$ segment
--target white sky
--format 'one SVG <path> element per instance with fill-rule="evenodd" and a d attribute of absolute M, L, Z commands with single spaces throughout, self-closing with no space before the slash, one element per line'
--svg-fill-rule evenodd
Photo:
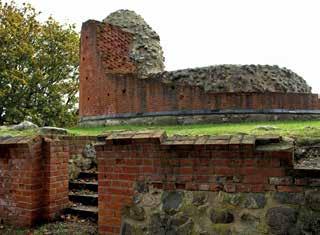
<path fill-rule="evenodd" d="M 166 70 L 172 70 L 218 64 L 276 64 L 282 67 L 287 67 L 305 78 L 312 87 L 314 93 L 320 93 L 320 82 L 319 78 L 320 62 L 320 0 L 314 0 L 172 0 L 56 0 L 16 0 L 16 3 L 29 2 L 46 17 L 51 15 L 60 22 L 75 23 L 80 31 L 82 22 L 91 19 L 101 20 L 114 11 L 122 8 L 133 10 L 140 14 L 153 29 L 159 34 L 166 59 Z"/>

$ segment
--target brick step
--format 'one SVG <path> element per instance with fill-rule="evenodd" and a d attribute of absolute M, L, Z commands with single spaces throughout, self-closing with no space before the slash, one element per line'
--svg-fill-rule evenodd
<path fill-rule="evenodd" d="M 78 179 L 93 180 L 98 180 L 98 176 L 97 172 L 80 172 L 79 177 L 78 175 Z"/>
<path fill-rule="evenodd" d="M 76 216 L 83 219 L 87 219 L 93 221 L 93 222 L 97 222 L 98 218 L 98 207 L 96 206 L 78 205 L 65 209 L 65 214 L 68 214 Z"/>
<path fill-rule="evenodd" d="M 98 182 L 96 181 L 87 181 L 89 182 L 83 181 L 79 181 L 75 180 L 77 181 L 69 181 L 69 190 L 90 190 L 88 191 L 98 192 Z"/>
<path fill-rule="evenodd" d="M 80 204 L 85 205 L 98 206 L 98 194 L 94 193 L 90 194 L 87 194 L 76 192 L 77 193 L 71 192 L 69 194 L 69 200 L 74 203 L 82 203 Z"/>

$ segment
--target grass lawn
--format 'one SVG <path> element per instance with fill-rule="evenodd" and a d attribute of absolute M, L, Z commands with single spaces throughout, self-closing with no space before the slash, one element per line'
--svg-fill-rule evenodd
<path fill-rule="evenodd" d="M 111 126 L 89 127 L 76 127 L 68 128 L 69 133 L 73 135 L 99 135 L 108 132 L 113 131 L 130 130 L 134 131 L 143 130 L 162 130 L 166 131 L 168 135 L 213 135 L 236 134 L 242 133 L 249 134 L 265 135 L 266 134 L 278 134 L 283 136 L 300 137 L 320 137 L 320 120 L 306 121 L 283 121 L 261 122 L 226 123 L 210 124 L 179 125 L 165 125 L 163 126 L 159 125 L 155 126 L 141 125 L 131 125 Z M 20 131 L 0 130 L 0 136 L 8 135 L 15 136 L 35 135 L 39 133 L 36 130 Z M 263 127 L 268 127 L 265 131 Z"/>
<path fill-rule="evenodd" d="M 77 127 L 68 129 L 70 133 L 76 135 L 98 135 L 109 131 L 130 130 L 136 131 L 139 130 L 165 130 L 168 135 L 213 135 L 236 134 L 242 133 L 251 134 L 277 134 L 285 136 L 316 137 L 320 137 L 320 121 L 315 120 L 313 121 L 283 121 L 261 122 L 226 123 L 212 124 L 177 125 L 165 126 L 138 126 L 128 125 L 116 126 L 94 127 Z M 267 130 L 263 130 L 265 125 Z M 263 127 L 258 129 L 257 127 Z"/>

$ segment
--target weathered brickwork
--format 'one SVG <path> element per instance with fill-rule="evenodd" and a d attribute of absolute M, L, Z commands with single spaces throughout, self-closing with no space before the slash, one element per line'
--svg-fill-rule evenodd
<path fill-rule="evenodd" d="M 310 186 L 310 181 L 319 183 L 318 178 L 311 176 L 306 173 L 298 174 L 299 170 L 293 170 L 293 147 L 284 143 L 280 142 L 279 138 L 262 138 L 250 136 L 215 136 L 167 138 L 163 133 L 155 132 L 153 133 L 132 133 L 114 134 L 106 138 L 106 144 L 96 145 L 99 173 L 99 230 L 101 234 L 119 234 L 123 208 L 132 205 L 136 194 L 141 193 L 141 185 L 147 185 L 160 190 L 169 191 L 183 190 L 188 191 L 202 191 L 236 193 L 292 192 L 296 193 L 301 192 Z"/>
<path fill-rule="evenodd" d="M 41 146 L 43 141 L 39 138 L 31 139 L 23 139 L 19 138 L 18 140 L 9 141 L 2 141 L 0 147 L 1 150 L 0 165 L 0 218 L 6 222 L 22 226 L 29 226 L 39 221 L 43 216 L 45 208 L 48 204 L 44 199 L 46 179 L 45 172 L 43 165 L 42 151 Z"/>
<path fill-rule="evenodd" d="M 235 215 L 235 223 L 224 227 L 238 232 L 239 215 L 245 220 L 240 212 L 252 213 L 263 220 L 258 227 L 246 226 L 257 230 L 251 234 L 265 233 L 267 229 L 276 229 L 278 225 L 272 218 L 273 213 L 280 217 L 284 210 L 288 210 L 300 215 L 292 221 L 298 223 L 295 229 L 317 233 L 320 229 L 316 222 L 320 212 L 319 195 L 320 180 L 318 171 L 312 170 L 295 169 L 293 165 L 293 146 L 283 141 L 278 136 L 260 137 L 242 135 L 234 136 L 166 137 L 164 132 L 123 132 L 97 137 L 61 137 L 0 138 L 0 221 L 19 226 L 31 226 L 41 221 L 54 219 L 68 205 L 68 160 L 71 155 L 81 153 L 86 144 L 96 142 L 96 152 L 98 160 L 99 206 L 99 234 L 119 234 L 121 226 L 123 230 L 140 231 L 144 226 L 153 233 L 157 229 L 167 225 L 164 221 L 150 225 L 149 220 L 158 214 L 148 211 L 152 199 L 151 211 L 156 212 L 160 208 L 166 220 L 176 219 L 170 217 L 171 201 L 166 202 L 167 198 L 182 197 L 180 204 L 187 203 L 187 207 L 182 207 L 180 213 L 186 213 L 204 201 L 196 195 L 203 193 L 214 200 L 223 200 L 225 206 L 226 201 L 240 208 L 227 212 Z M 207 202 L 209 217 L 206 213 L 200 215 L 205 219 L 211 218 L 210 228 L 219 230 L 220 226 L 210 210 L 223 210 L 212 202 Z M 302 206 L 300 211 L 288 204 L 298 204 Z M 187 231 L 196 231 L 198 225 L 191 228 Z M 247 209 L 259 209 L 256 213 Z M 304 219 L 313 217 L 310 223 Z M 285 224 L 284 229 L 292 225 Z M 184 226 L 173 229 L 183 229 Z"/>
<path fill-rule="evenodd" d="M 39 222 L 53 219 L 60 214 L 63 209 L 68 206 L 68 164 L 69 156 L 81 153 L 85 145 L 96 140 L 96 137 L 62 137 L 58 138 L 40 137 L 28 138 L 30 137 L 19 137 L 15 138 L 8 138 L 0 139 L 0 221 L 19 226 L 32 226 Z"/>
<path fill-rule="evenodd" d="M 45 180 L 44 182 L 45 186 L 44 197 L 45 204 L 46 202 L 45 215 L 47 220 L 54 219 L 62 210 L 68 206 L 68 181 L 69 183 L 68 174 L 68 162 L 70 153 L 69 152 L 69 146 L 65 143 L 61 141 L 55 141 L 50 139 L 46 139 L 44 143 L 44 154 L 45 158 L 43 167 Z"/>
<path fill-rule="evenodd" d="M 135 65 L 131 61 L 129 56 L 129 52 L 130 46 L 132 39 L 132 35 L 119 29 L 115 26 L 110 25 L 106 23 L 101 23 L 100 28 L 100 32 L 98 32 L 98 39 L 97 37 L 98 49 L 101 54 L 101 60 L 106 73 L 125 73 L 123 74 L 130 73 L 135 73 Z"/>
<path fill-rule="evenodd" d="M 132 41 L 132 35 L 108 24 L 90 20 L 83 24 L 81 36 L 80 86 L 80 118 L 100 116 L 114 116 L 126 114 L 139 116 L 141 114 L 149 114 L 154 115 L 167 113 L 188 111 L 241 110 L 316 110 L 320 109 L 320 103 L 317 94 L 303 93 L 287 93 L 271 92 L 267 93 L 243 92 L 219 92 L 205 91 L 202 87 L 183 83 L 176 84 L 171 82 L 166 82 L 162 79 L 155 76 L 151 76 L 146 79 L 141 79 L 136 73 L 135 64 L 130 59 L 129 51 Z"/>

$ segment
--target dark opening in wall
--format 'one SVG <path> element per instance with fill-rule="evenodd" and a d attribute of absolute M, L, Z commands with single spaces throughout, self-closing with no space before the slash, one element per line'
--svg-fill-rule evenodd
<path fill-rule="evenodd" d="M 125 94 L 126 93 L 126 89 L 122 89 L 122 94 Z"/>
<path fill-rule="evenodd" d="M 84 78 L 87 80 L 88 80 L 88 77 Z"/>
<path fill-rule="evenodd" d="M 181 101 L 184 97 L 184 95 L 180 95 L 179 98 Z"/>
<path fill-rule="evenodd" d="M 90 98 L 90 97 L 88 97 L 87 99 L 89 102 Z"/>
<path fill-rule="evenodd" d="M 107 96 L 110 96 L 109 92 L 108 94 L 107 92 Z"/>
<path fill-rule="evenodd" d="M 82 57 L 82 60 L 85 61 L 85 57 Z"/>
<path fill-rule="evenodd" d="M 175 90 L 175 86 L 171 86 L 171 89 L 174 90 Z"/>

